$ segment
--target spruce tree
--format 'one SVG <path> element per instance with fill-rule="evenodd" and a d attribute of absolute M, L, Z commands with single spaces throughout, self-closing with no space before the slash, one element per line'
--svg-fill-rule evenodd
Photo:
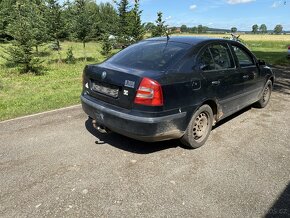
<path fill-rule="evenodd" d="M 129 1 L 127 0 L 120 0 L 120 2 L 115 1 L 116 5 L 117 3 L 118 11 L 118 17 L 119 23 L 118 21 L 119 26 L 118 31 L 119 41 L 122 43 L 128 43 L 130 36 L 130 8 Z"/>
<path fill-rule="evenodd" d="M 94 14 L 89 10 L 88 5 L 91 1 L 83 0 L 76 0 L 75 3 L 74 14 L 74 18 L 73 31 L 72 33 L 74 38 L 82 42 L 84 51 L 85 61 L 87 60 L 86 51 L 85 52 L 86 42 L 88 42 L 91 37 L 92 33 L 92 28 L 94 24 Z"/>
<path fill-rule="evenodd" d="M 7 39 L 11 39 L 11 36 L 8 35 L 6 30 L 10 20 L 11 12 L 12 11 L 14 6 L 16 2 L 16 0 L 0 0 L 0 41 L 4 41 Z"/>
<path fill-rule="evenodd" d="M 9 25 L 7 27 L 7 34 L 14 38 L 11 42 L 11 45 L 4 49 L 4 55 L 2 57 L 6 59 L 8 63 L 11 63 L 17 66 L 20 66 L 23 73 L 31 72 L 38 73 L 40 68 L 40 61 L 37 57 L 37 55 L 33 48 L 36 44 L 35 37 L 35 32 L 38 27 L 36 24 L 36 20 L 41 20 L 39 10 L 38 12 L 39 7 L 37 6 L 36 1 L 22 0 L 17 0 L 16 4 L 14 5 L 9 17 L 10 21 Z"/>
<path fill-rule="evenodd" d="M 34 17 L 33 15 L 30 21 L 33 28 L 33 43 L 35 47 L 36 51 L 36 53 L 38 53 L 38 49 L 40 45 L 47 42 L 49 40 L 47 24 L 45 17 L 45 12 L 46 8 L 45 3 L 43 0 L 35 0 L 35 6 Z"/>
<path fill-rule="evenodd" d="M 141 18 L 142 10 L 139 9 L 140 6 L 139 1 L 140 0 L 135 0 L 134 8 L 132 9 L 131 14 L 132 21 L 131 30 L 131 34 L 130 34 L 135 42 L 138 41 L 142 40 L 144 36 L 145 32 L 145 30 L 144 26 L 141 22 Z"/>
<path fill-rule="evenodd" d="M 100 33 L 100 35 L 106 35 L 104 34 L 114 35 L 118 35 L 118 15 L 116 9 L 109 3 L 100 3 L 98 9 L 99 25 L 98 25 Z"/>
<path fill-rule="evenodd" d="M 163 21 L 162 16 L 163 16 L 162 12 L 158 12 L 157 15 L 156 26 L 153 30 L 152 33 L 152 37 L 157 37 L 166 36 L 167 32 L 167 25 L 165 25 L 165 21 Z"/>
<path fill-rule="evenodd" d="M 58 2 L 57 0 L 46 0 L 46 10 L 45 15 L 47 23 L 48 33 L 50 40 L 54 41 L 55 48 L 54 49 L 58 51 L 59 60 L 57 61 L 61 62 L 61 58 L 60 51 L 61 50 L 60 41 L 61 38 L 64 33 L 64 27 L 65 29 L 64 21 L 62 15 L 62 7 Z"/>

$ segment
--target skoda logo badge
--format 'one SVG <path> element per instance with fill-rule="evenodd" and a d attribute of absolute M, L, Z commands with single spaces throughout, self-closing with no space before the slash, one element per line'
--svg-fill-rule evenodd
<path fill-rule="evenodd" d="M 107 74 L 105 70 L 103 73 L 102 71 L 101 78 L 104 80 L 105 79 Z"/>

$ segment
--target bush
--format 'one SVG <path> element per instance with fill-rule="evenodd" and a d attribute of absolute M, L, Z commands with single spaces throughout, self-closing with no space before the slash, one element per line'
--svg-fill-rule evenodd
<path fill-rule="evenodd" d="M 75 58 L 73 54 L 73 49 L 74 48 L 70 47 L 67 49 L 66 56 L 67 54 L 65 61 L 67 64 L 74 64 L 75 62 Z"/>
<path fill-rule="evenodd" d="M 111 40 L 110 41 L 109 37 L 105 36 L 103 41 L 102 48 L 102 55 L 107 56 L 109 56 L 112 50 L 113 46 Z"/>
<path fill-rule="evenodd" d="M 6 55 L 1 55 L 1 57 L 5 59 L 7 61 L 5 65 L 15 66 L 19 66 L 20 68 L 20 72 L 23 73 L 27 73 L 31 72 L 37 74 L 41 74 L 40 70 L 42 69 L 41 63 L 43 62 L 36 55 L 32 48 L 28 45 L 18 43 L 15 41 L 13 41 L 11 46 L 8 46 L 10 47 L 4 49 L 3 52 Z"/>

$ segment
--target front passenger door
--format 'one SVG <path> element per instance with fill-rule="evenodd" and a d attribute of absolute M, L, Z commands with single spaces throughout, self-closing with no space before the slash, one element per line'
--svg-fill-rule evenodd
<path fill-rule="evenodd" d="M 243 104 L 247 105 L 253 103 L 257 100 L 258 96 L 261 91 L 261 87 L 263 87 L 264 86 L 259 83 L 264 81 L 260 81 L 260 73 L 255 61 L 254 57 L 251 54 L 251 53 L 241 46 L 237 44 L 237 45 L 233 44 L 232 46 L 232 50 L 236 57 L 239 66 L 238 67 L 239 71 L 242 73 L 242 77 L 244 81 L 244 97 L 245 103 Z"/>

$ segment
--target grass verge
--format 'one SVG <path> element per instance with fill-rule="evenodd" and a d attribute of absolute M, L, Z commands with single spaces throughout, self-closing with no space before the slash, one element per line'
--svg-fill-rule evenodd
<path fill-rule="evenodd" d="M 67 48 L 73 47 L 74 55 L 77 61 L 73 64 L 58 63 L 58 53 L 50 50 L 47 46 L 42 47 L 39 54 L 44 61 L 44 70 L 42 75 L 26 74 L 20 74 L 17 68 L 4 66 L 4 60 L 2 60 L 0 72 L 0 121 L 21 116 L 45 111 L 64 107 L 80 103 L 79 97 L 80 95 L 82 86 L 81 81 L 83 68 L 87 64 L 99 62 L 106 58 L 100 55 L 101 45 L 97 43 L 88 43 L 86 50 L 87 61 L 84 61 L 84 54 L 81 42 L 79 43 L 66 42 L 62 44 L 61 58 L 65 60 Z"/>
<path fill-rule="evenodd" d="M 44 62 L 44 70 L 42 75 L 36 76 L 32 74 L 20 74 L 17 68 L 10 66 L 6 66 L 3 59 L 0 59 L 0 121 L 21 116 L 69 106 L 80 103 L 79 97 L 82 87 L 81 83 L 82 71 L 86 64 L 101 62 L 106 58 L 101 55 L 101 44 L 92 42 L 87 44 L 85 54 L 81 43 L 69 42 L 65 42 L 61 44 L 62 48 L 60 56 L 62 60 L 66 58 L 66 52 L 68 48 L 72 47 L 76 62 L 75 64 L 58 63 L 59 56 L 57 52 L 53 51 L 47 46 L 40 47 L 40 55 Z M 273 65 L 286 65 L 290 66 L 290 60 L 286 58 L 287 50 L 287 46 L 290 45 L 290 36 L 264 36 L 260 38 L 256 35 L 246 35 L 240 37 L 245 41 L 247 45 L 255 54 L 259 58 Z M 206 35 L 216 37 L 223 37 L 227 35 Z M 87 61 L 84 60 L 84 56 L 87 56 Z"/>

